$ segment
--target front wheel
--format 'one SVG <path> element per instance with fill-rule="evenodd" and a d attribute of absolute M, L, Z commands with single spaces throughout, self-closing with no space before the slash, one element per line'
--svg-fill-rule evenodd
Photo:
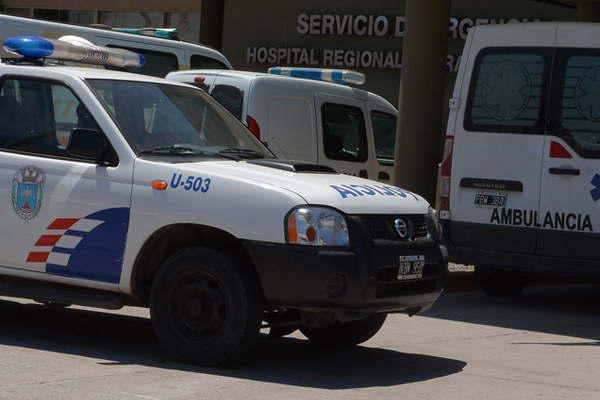
<path fill-rule="evenodd" d="M 173 358 L 189 363 L 201 365 L 216 365 L 238 357 L 248 350 L 258 336 L 261 316 L 257 286 L 252 277 L 221 254 L 208 248 L 196 247 L 182 250 L 171 257 L 163 264 L 152 288 L 150 307 L 153 327 L 160 343 Z"/>
<path fill-rule="evenodd" d="M 347 347 L 357 345 L 371 339 L 382 327 L 386 319 L 387 314 L 376 314 L 364 319 L 346 322 L 336 322 L 335 324 L 319 327 L 302 327 L 300 330 L 312 343 L 323 346 L 342 347 Z"/>

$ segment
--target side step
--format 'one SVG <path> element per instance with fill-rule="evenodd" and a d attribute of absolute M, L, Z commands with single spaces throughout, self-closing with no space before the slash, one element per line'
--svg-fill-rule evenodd
<path fill-rule="evenodd" d="M 123 307 L 126 303 L 126 299 L 124 295 L 108 291 L 78 287 L 74 286 L 28 279 L 5 276 L 0 276 L 0 296 L 6 296 L 30 299 L 42 303 L 56 303 L 70 305 L 76 305 L 115 310 Z"/>

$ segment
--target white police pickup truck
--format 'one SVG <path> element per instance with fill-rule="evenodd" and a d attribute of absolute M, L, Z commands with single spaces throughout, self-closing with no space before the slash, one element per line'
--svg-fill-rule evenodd
<path fill-rule="evenodd" d="M 5 49 L 25 57 L 20 64 L 0 64 L 0 293 L 55 305 L 75 304 L 116 309 L 128 304 L 150 308 L 154 330 L 161 344 L 175 358 L 197 364 L 216 364 L 239 356 L 256 340 L 263 320 L 276 336 L 300 329 L 311 341 L 322 344 L 353 345 L 369 339 L 381 328 L 387 313 L 401 312 L 412 315 L 430 307 L 442 292 L 447 260 L 429 204 L 420 196 L 395 187 L 337 173 L 327 167 L 277 159 L 234 117 L 202 90 L 184 84 L 136 74 L 98 69 L 41 65 L 53 56 L 129 66 L 144 62 L 135 55 L 79 43 L 66 48 L 63 42 L 33 37 L 18 37 L 5 40 Z"/>

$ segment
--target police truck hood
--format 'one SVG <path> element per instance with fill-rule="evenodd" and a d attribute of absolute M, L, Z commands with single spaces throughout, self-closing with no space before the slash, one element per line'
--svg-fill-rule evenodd
<path fill-rule="evenodd" d="M 187 169 L 197 172 L 207 172 L 222 176 L 233 176 L 243 180 L 253 181 L 261 185 L 270 185 L 291 191 L 302 197 L 307 204 L 332 206 L 348 214 L 424 214 L 428 212 L 429 203 L 421 196 L 394 186 L 343 174 L 322 172 L 292 172 L 250 162 L 220 161 L 206 161 L 208 162 L 177 164 L 178 168 Z"/>

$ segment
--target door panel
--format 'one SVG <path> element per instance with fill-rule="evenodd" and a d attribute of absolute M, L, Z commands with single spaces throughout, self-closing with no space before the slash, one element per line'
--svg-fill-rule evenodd
<path fill-rule="evenodd" d="M 600 238 L 600 192 L 600 110 L 600 51 L 583 49 L 562 49 L 558 48 L 557 52 L 549 117 L 548 134 L 545 141 L 544 164 L 542 171 L 542 191 L 540 220 L 543 220 L 539 238 L 539 254 L 571 258 L 599 259 L 595 246 Z"/>
<path fill-rule="evenodd" d="M 457 119 L 454 135 L 454 149 L 452 170 L 450 235 L 455 245 L 510 252 L 529 253 L 535 252 L 537 229 L 535 222 L 539 212 L 541 171 L 548 87 L 553 55 L 553 49 L 537 46 L 520 48 L 506 47 L 489 47 L 481 49 L 474 61 L 470 85 L 465 85 L 461 100 L 462 111 Z"/>
<path fill-rule="evenodd" d="M 0 243 L 0 267 L 44 273 L 40 279 L 51 279 L 49 275 L 83 279 L 112 284 L 119 284 L 129 219 L 132 175 L 132 165 L 124 162 L 119 164 L 115 154 L 115 167 L 106 167 L 76 159 L 67 152 L 66 146 L 74 129 L 95 130 L 102 134 L 95 120 L 71 90 L 59 83 L 23 77 L 0 79 L 0 196 L 5 200 L 0 208 L 0 215 L 2 239 Z"/>
<path fill-rule="evenodd" d="M 363 111 L 366 107 L 365 101 L 339 96 L 317 94 L 316 99 L 318 138 L 319 136 L 318 152 L 320 164 L 329 165 L 341 173 L 368 178 L 377 179 L 369 174 L 371 158 L 371 148 L 368 141 L 367 122 L 367 117 Z"/>

